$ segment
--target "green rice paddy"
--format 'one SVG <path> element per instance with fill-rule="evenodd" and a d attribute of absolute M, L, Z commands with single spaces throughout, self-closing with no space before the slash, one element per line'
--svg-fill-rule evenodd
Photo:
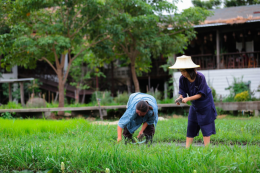
<path fill-rule="evenodd" d="M 110 172 L 191 172 L 197 171 L 197 173 L 202 172 L 260 172 L 260 118 L 228 119 L 216 119 L 217 134 L 212 136 L 211 140 L 212 145 L 208 147 L 199 147 L 193 146 L 187 149 L 177 144 L 185 142 L 186 134 L 187 118 L 177 118 L 166 121 L 159 121 L 154 139 L 154 144 L 149 147 L 145 145 L 125 145 L 124 142 L 116 143 L 117 136 L 116 125 L 94 125 L 83 119 L 65 120 L 22 120 L 18 119 L 12 120 L 8 120 L 0 119 L 0 172 L 10 172 L 14 170 L 20 171 L 24 170 L 61 172 L 60 169 L 61 162 L 65 162 L 65 172 L 105 172 L 106 168 L 110 168 Z M 195 138 L 195 142 L 202 142 L 202 134 Z"/>

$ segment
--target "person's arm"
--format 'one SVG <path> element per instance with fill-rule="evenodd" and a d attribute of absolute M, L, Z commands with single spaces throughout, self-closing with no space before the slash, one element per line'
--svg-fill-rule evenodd
<path fill-rule="evenodd" d="M 190 97 L 184 98 L 182 100 L 183 103 L 188 103 L 186 102 L 191 101 L 199 99 L 202 97 L 202 94 L 197 94 L 195 95 Z"/>
<path fill-rule="evenodd" d="M 117 130 L 118 135 L 117 142 L 120 142 L 122 139 L 122 131 L 123 129 L 119 126 L 118 125 Z"/>
<path fill-rule="evenodd" d="M 127 125 L 131 120 L 135 119 L 136 115 L 135 113 L 135 109 L 131 109 L 129 107 L 120 119 L 118 123 L 117 132 L 118 130 L 118 138 L 117 140 L 118 142 L 122 140 L 122 131 Z"/>
<path fill-rule="evenodd" d="M 138 139 L 140 135 L 144 133 L 143 132 L 146 128 L 148 125 L 148 123 L 146 122 L 144 123 L 143 123 L 142 127 L 137 137 Z"/>

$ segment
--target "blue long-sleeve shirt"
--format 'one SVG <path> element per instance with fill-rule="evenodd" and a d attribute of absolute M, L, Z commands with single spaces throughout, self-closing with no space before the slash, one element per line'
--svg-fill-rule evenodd
<path fill-rule="evenodd" d="M 147 122 L 148 125 L 150 125 L 154 124 L 155 128 L 156 127 L 158 120 L 158 108 L 157 103 L 154 97 L 148 94 L 140 93 L 134 93 L 130 95 L 126 108 L 128 108 L 120 119 L 118 123 L 118 125 L 122 128 L 123 128 L 127 127 L 128 131 L 132 134 L 143 124 L 141 123 Z M 153 106 L 153 110 L 149 110 L 146 115 L 142 117 L 137 114 L 136 111 L 136 106 L 139 101 L 142 101 L 140 100 L 147 101 L 152 108 Z"/>

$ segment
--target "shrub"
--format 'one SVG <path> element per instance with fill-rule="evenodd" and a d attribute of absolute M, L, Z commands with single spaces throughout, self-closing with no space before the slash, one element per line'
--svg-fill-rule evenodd
<path fill-rule="evenodd" d="M 250 96 L 249 98 L 249 94 L 248 91 L 246 91 L 236 94 L 235 99 L 235 101 L 245 101 L 249 100 Z"/>
<path fill-rule="evenodd" d="M 212 92 L 213 100 L 216 101 L 217 101 L 217 96 L 216 91 L 211 85 L 210 88 Z"/>
<path fill-rule="evenodd" d="M 98 102 L 97 101 L 97 96 L 100 100 L 101 98 L 100 103 L 102 105 L 107 105 L 113 103 L 113 97 L 111 97 L 111 92 L 109 91 L 100 92 L 102 91 L 97 91 L 93 93 L 91 98 L 91 102 L 94 103 Z"/>
<path fill-rule="evenodd" d="M 237 78 L 234 77 L 234 81 L 233 81 L 232 85 L 225 89 L 230 90 L 230 95 L 236 96 L 235 95 L 244 91 L 249 91 L 249 86 L 248 86 L 250 82 L 250 81 L 247 83 L 243 82 L 243 77 L 242 75 L 241 79 Z"/>
<path fill-rule="evenodd" d="M 161 100 L 162 96 L 162 93 L 156 89 L 154 92 L 152 91 L 147 92 L 147 94 L 151 95 L 157 100 Z"/>
<path fill-rule="evenodd" d="M 125 92 L 121 94 L 116 95 L 118 96 L 114 98 L 115 102 L 118 104 L 127 104 L 129 98 L 129 94 L 126 92 Z"/>
<path fill-rule="evenodd" d="M 7 102 L 9 103 L 5 105 L 1 105 L 0 108 L 1 109 L 22 109 L 23 108 L 21 104 L 20 103 L 12 102 Z"/>
<path fill-rule="evenodd" d="M 223 109 L 219 107 L 215 107 L 218 115 L 220 115 L 224 113 Z"/>
<path fill-rule="evenodd" d="M 13 118 L 12 114 L 8 112 L 5 112 L 1 114 L 2 118 L 7 119 L 13 119 Z"/>

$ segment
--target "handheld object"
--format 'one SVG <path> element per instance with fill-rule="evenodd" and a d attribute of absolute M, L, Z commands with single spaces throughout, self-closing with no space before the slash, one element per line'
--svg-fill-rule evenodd
<path fill-rule="evenodd" d="M 181 103 L 182 103 L 182 98 L 180 98 L 176 100 L 175 103 L 178 103 L 176 102 Z"/>
<path fill-rule="evenodd" d="M 139 138 L 132 137 L 134 138 L 134 142 L 131 143 L 134 144 L 141 144 L 146 142 L 146 140 L 144 134 L 142 134 L 142 136 L 141 134 Z"/>

